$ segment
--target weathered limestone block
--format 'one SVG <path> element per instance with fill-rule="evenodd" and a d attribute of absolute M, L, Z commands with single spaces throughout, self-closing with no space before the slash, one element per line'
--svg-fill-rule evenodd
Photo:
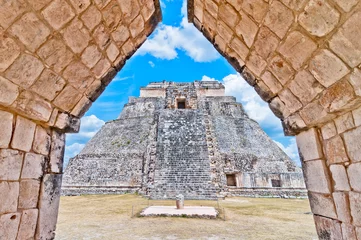
<path fill-rule="evenodd" d="M 227 43 L 230 43 L 232 39 L 233 33 L 232 29 L 227 26 L 224 22 L 219 22 L 217 25 L 217 33 L 225 42 L 224 46 L 227 46 Z M 222 51 L 224 51 L 225 48 L 222 48 Z"/>
<path fill-rule="evenodd" d="M 0 180 L 19 180 L 20 176 L 21 169 L 23 161 L 24 154 L 21 152 L 15 150 L 7 149 L 1 149 L 0 152 Z"/>
<path fill-rule="evenodd" d="M 44 11 L 43 9 L 42 13 L 44 17 L 48 22 L 55 30 L 59 30 L 75 16 L 75 14 L 72 9 L 70 5 L 64 0 L 54 0 Z"/>
<path fill-rule="evenodd" d="M 60 197 L 62 174 L 46 174 L 43 179 L 41 186 L 39 205 L 39 213 L 38 226 L 36 232 L 36 239 L 53 239 L 55 236 L 55 232 L 57 220 L 58 212 Z"/>
<path fill-rule="evenodd" d="M 350 184 L 353 190 L 357 191 L 361 191 L 361 163 L 354 163 L 348 166 L 348 175 L 350 182 Z"/>
<path fill-rule="evenodd" d="M 340 79 L 346 75 L 349 71 L 345 64 L 335 55 L 328 50 L 324 49 L 311 60 L 309 68 L 311 72 L 314 76 L 323 86 L 328 87 L 330 86 Z"/>
<path fill-rule="evenodd" d="M 28 3 L 36 10 L 39 10 L 46 6 L 51 0 L 34 0 Z"/>
<path fill-rule="evenodd" d="M 130 31 L 131 34 L 133 38 L 134 38 L 138 37 L 140 33 L 144 30 L 144 23 L 145 25 L 142 15 L 138 15 L 130 25 L 129 27 Z"/>
<path fill-rule="evenodd" d="M 27 209 L 33 208 L 37 207 L 39 195 L 40 185 L 40 181 L 36 180 L 21 180 L 20 182 L 20 186 L 19 203 L 18 208 Z"/>
<path fill-rule="evenodd" d="M 256 76 L 260 76 L 262 72 L 266 67 L 267 66 L 267 62 L 266 61 L 262 59 L 262 57 L 257 54 L 256 51 L 251 51 L 249 57 L 248 55 L 248 60 L 246 63 L 250 71 L 251 70 Z"/>
<path fill-rule="evenodd" d="M 227 4 L 221 4 L 218 10 L 218 17 L 226 23 L 229 27 L 234 28 L 239 21 L 240 18 L 238 13 L 231 5 Z"/>
<path fill-rule="evenodd" d="M 60 73 L 73 59 L 74 56 L 72 52 L 70 51 L 59 37 L 53 37 L 44 44 L 37 52 L 40 57 L 44 60 L 47 65 L 53 69 L 56 73 Z"/>
<path fill-rule="evenodd" d="M 243 38 L 244 41 L 248 47 L 251 47 L 257 34 L 258 28 L 257 24 L 242 11 L 240 12 L 241 16 L 241 19 L 239 23 L 236 27 L 235 30 L 237 35 Z"/>
<path fill-rule="evenodd" d="M 305 8 L 304 12 L 300 14 L 298 21 L 300 25 L 306 29 L 309 33 L 315 36 L 322 37 L 326 35 L 334 29 L 338 22 L 340 17 L 340 13 L 335 9 L 331 6 L 324 0 L 317 1 L 315 0 L 311 0 Z"/>
<path fill-rule="evenodd" d="M 267 60 L 270 55 L 273 54 L 277 47 L 280 41 L 277 36 L 266 27 L 261 27 L 259 31 L 256 39 L 254 45 L 255 51 L 265 60 Z"/>
<path fill-rule="evenodd" d="M 337 133 L 337 131 L 335 125 L 333 121 L 332 121 L 328 123 L 323 126 L 322 126 L 321 130 L 322 132 L 322 136 L 324 140 L 330 139 L 330 138 L 334 137 Z"/>
<path fill-rule="evenodd" d="M 339 191 L 348 191 L 352 190 L 350 188 L 348 179 L 345 167 L 342 165 L 331 165 L 330 168 L 334 184 L 334 190 Z"/>
<path fill-rule="evenodd" d="M 70 25 L 63 30 L 62 31 L 63 36 L 67 45 L 72 49 L 74 53 L 80 53 L 87 47 L 90 40 L 90 36 L 88 31 L 84 26 L 82 22 L 76 19 L 72 21 Z"/>
<path fill-rule="evenodd" d="M 348 194 L 343 192 L 335 192 L 332 194 L 336 208 L 338 221 L 339 220 L 343 222 L 350 223 L 351 223 L 351 219 L 350 206 L 348 196 Z"/>
<path fill-rule="evenodd" d="M 284 60 L 281 56 L 277 55 L 271 61 L 269 66 L 269 70 L 277 77 L 280 82 L 284 85 L 288 82 L 295 72 L 294 71 L 290 65 L 285 61 Z"/>
<path fill-rule="evenodd" d="M 284 102 L 286 107 L 290 113 L 291 114 L 302 108 L 302 105 L 298 100 L 287 87 L 286 89 L 285 89 L 279 93 L 279 95 L 280 99 Z"/>
<path fill-rule="evenodd" d="M 286 40 L 282 45 L 279 50 L 279 51 L 286 59 L 290 61 L 292 65 L 295 69 L 299 69 L 306 61 L 317 48 L 317 45 L 308 37 L 297 31 L 294 31 L 288 35 Z"/>
<path fill-rule="evenodd" d="M 303 132 L 296 136 L 297 144 L 299 151 L 300 157 L 302 161 L 305 161 L 322 158 L 323 154 L 322 151 L 322 147 L 320 143 L 318 134 L 316 129 L 312 127 L 312 129 Z"/>
<path fill-rule="evenodd" d="M 357 162 L 361 161 L 361 141 L 357 140 L 360 138 L 361 134 L 361 127 L 359 127 L 355 129 L 344 133 L 344 138 L 347 151 L 349 157 L 352 162 Z"/>
<path fill-rule="evenodd" d="M 88 98 L 84 96 L 77 104 L 74 108 L 71 114 L 77 117 L 81 117 L 88 111 L 92 104 L 92 103 Z"/>
<path fill-rule="evenodd" d="M 308 190 L 313 192 L 322 193 L 328 194 L 331 193 L 331 181 L 326 164 L 323 160 L 316 160 L 314 161 L 310 161 L 304 162 L 304 166 L 303 169 L 305 177 L 305 182 Z"/>
<path fill-rule="evenodd" d="M 332 164 L 339 163 L 348 162 L 349 160 L 342 140 L 340 136 L 337 136 L 329 140 L 325 141 L 324 146 L 326 156 L 328 164 Z"/>
<path fill-rule="evenodd" d="M 360 226 L 361 224 L 361 194 L 356 192 L 349 192 L 350 206 L 352 218 L 355 225 Z"/>
<path fill-rule="evenodd" d="M 32 153 L 26 153 L 25 156 L 24 162 L 21 175 L 21 179 L 39 179 L 43 176 L 45 168 L 45 157 L 41 155 Z"/>
<path fill-rule="evenodd" d="M 38 209 L 30 209 L 26 210 L 23 210 L 21 217 L 21 218 L 17 239 L 21 240 L 22 239 L 31 239 L 34 237 L 37 224 L 38 214 Z"/>
<path fill-rule="evenodd" d="M 359 127 L 361 124 L 361 107 L 358 108 L 352 112 L 353 117 L 354 121 L 356 127 Z"/>
<path fill-rule="evenodd" d="M 91 1 L 89 0 L 74 0 L 72 1 L 71 2 L 71 3 L 76 10 L 78 14 L 82 13 L 91 3 Z"/>
<path fill-rule="evenodd" d="M 53 131 L 52 134 L 52 140 L 50 156 L 50 171 L 53 173 L 62 173 L 63 169 L 63 162 L 65 147 L 65 134 L 56 132 L 57 131 Z"/>
<path fill-rule="evenodd" d="M 349 78 L 349 83 L 351 83 L 351 84 L 355 90 L 355 92 L 357 96 L 361 96 L 361 70 L 355 68 L 353 72 L 351 74 Z"/>
<path fill-rule="evenodd" d="M 78 61 L 74 61 L 64 70 L 63 75 L 66 80 L 70 83 L 72 87 L 74 87 L 81 92 L 84 92 L 91 84 L 94 80 L 94 78 L 91 72 L 82 62 Z M 84 59 L 82 54 L 82 60 L 88 64 L 93 64 L 92 60 L 88 60 L 93 57 L 95 60 L 99 60 L 97 56 L 90 53 L 90 56 L 87 56 L 87 60 Z M 97 51 L 96 47 L 95 46 L 91 47 L 90 46 L 91 51 Z M 84 50 L 84 54 L 88 55 L 88 49 Z M 74 103 L 74 100 L 70 102 Z M 68 85 L 65 89 L 67 89 Z"/>
<path fill-rule="evenodd" d="M 30 91 L 22 91 L 17 100 L 13 103 L 12 107 L 21 113 L 22 113 L 32 119 L 47 122 L 49 119 L 53 110 L 53 108 L 51 104 L 47 101 L 46 101 L 38 95 Z"/>
<path fill-rule="evenodd" d="M 289 85 L 289 89 L 293 92 L 292 93 L 296 95 L 304 105 L 308 104 L 310 102 L 324 89 L 321 84 L 319 84 L 315 78 L 307 71 L 303 70 L 296 73 L 295 78 L 291 81 Z M 295 53 L 294 52 L 293 56 L 298 55 L 300 55 Z"/>
<path fill-rule="evenodd" d="M 309 0 L 281 0 L 286 6 L 294 10 L 298 11 L 302 9 L 308 1 Z"/>
<path fill-rule="evenodd" d="M 269 4 L 262 0 L 244 0 L 241 7 L 244 11 L 251 15 L 256 22 L 260 23 L 263 19 L 268 11 L 269 6 L 267 5 Z"/>
<path fill-rule="evenodd" d="M 6 213 L 16 212 L 17 210 L 18 205 L 19 187 L 19 183 L 17 182 L 9 182 L 3 181 L 1 182 L 0 183 L 0 193 L 1 191 L 0 198 L 0 203 L 1 201 L 0 208 L 0 215 Z M 1 230 L 0 233 L 1 235 Z"/>
<path fill-rule="evenodd" d="M 102 18 L 102 16 L 100 12 L 96 7 L 92 5 L 82 14 L 81 18 L 85 25 L 85 27 L 86 25 L 91 32 L 100 22 Z"/>
<path fill-rule="evenodd" d="M 10 80 L 14 83 L 26 88 L 30 87 L 35 81 L 39 75 L 40 75 L 44 68 L 43 64 L 36 58 L 34 56 L 27 54 L 23 54 L 18 58 L 16 60 L 5 73 L 5 77 Z"/>
<path fill-rule="evenodd" d="M 334 119 L 338 134 L 340 134 L 355 127 L 355 126 L 351 111 L 347 113 L 342 115 L 338 117 L 335 120 Z"/>
<path fill-rule="evenodd" d="M 110 36 L 105 27 L 103 24 L 101 24 L 94 30 L 93 35 L 93 37 L 97 44 L 100 49 L 105 49 L 111 41 L 110 38 Z M 113 35 L 113 39 L 116 41 L 115 37 Z"/>
<path fill-rule="evenodd" d="M 352 67 L 356 67 L 361 61 L 361 44 L 358 42 L 361 36 L 361 32 L 359 30 L 361 26 L 360 23 L 361 16 L 361 12 L 359 10 L 349 18 L 332 38 L 330 41 L 330 48 L 345 61 L 348 65 Z M 347 1 L 347 3 L 352 3 L 352 1 Z"/>
<path fill-rule="evenodd" d="M 35 130 L 36 124 L 33 122 L 20 116 L 18 116 L 16 122 L 15 130 L 11 144 L 12 148 L 21 150 L 27 152 L 29 152 L 31 148 L 33 141 Z"/>
<path fill-rule="evenodd" d="M 13 124 L 13 114 L 4 111 L 0 111 L 0 130 L 1 128 L 0 137 L 0 148 L 6 148 L 8 147 L 12 136 Z"/>
<path fill-rule="evenodd" d="M 34 92 L 48 100 L 51 101 L 59 94 L 64 87 L 66 83 L 66 81 L 60 77 L 60 76 L 48 69 L 45 69 L 40 76 L 36 81 L 31 87 L 30 90 Z"/>
<path fill-rule="evenodd" d="M 121 10 L 123 14 L 123 18 L 126 23 L 131 23 L 134 18 L 138 15 L 140 11 L 140 7 L 137 0 L 131 0 L 127 1 L 118 1 L 119 5 L 120 3 Z"/>
<path fill-rule="evenodd" d="M 90 46 L 86 48 L 81 57 L 83 62 L 86 66 L 90 68 L 94 67 L 97 62 L 99 61 L 102 56 L 102 54 L 98 49 L 96 45 L 90 45 Z M 73 73 L 74 72 L 70 72 L 68 78 L 72 78 L 71 77 Z M 77 66 L 73 68 L 79 69 L 79 67 Z"/>
<path fill-rule="evenodd" d="M 113 63 L 116 60 L 120 53 L 120 52 L 114 43 L 111 43 L 108 47 L 106 51 L 108 57 Z"/>
<path fill-rule="evenodd" d="M 16 1 L 8 2 L 4 2 L 0 7 L 0 25 L 4 28 L 5 28 L 9 27 L 14 20 L 24 12 L 26 11 L 26 4 L 24 0 L 14 0 Z"/>
<path fill-rule="evenodd" d="M 55 124 L 54 126 L 58 129 L 68 133 L 76 133 L 79 131 L 80 127 L 80 119 L 70 115 L 66 113 L 59 113 Z"/>
<path fill-rule="evenodd" d="M 2 72 L 6 70 L 15 60 L 20 54 L 20 49 L 13 39 L 4 36 L 0 36 L 0 72 Z"/>
<path fill-rule="evenodd" d="M 351 240 L 355 240 L 357 239 L 355 229 L 355 227 L 350 224 L 343 223 L 341 224 L 343 239 Z"/>
<path fill-rule="evenodd" d="M 310 192 L 308 192 L 308 195 L 310 204 L 312 211 L 314 214 L 323 216 L 335 219 L 337 219 L 337 216 L 334 203 L 332 198 L 331 195 L 327 195 Z"/>
<path fill-rule="evenodd" d="M 307 105 L 302 109 L 300 111 L 300 115 L 307 125 L 312 125 L 322 123 L 329 121 L 335 117 L 334 115 L 327 113 L 327 112 L 322 105 L 321 105 L 319 100 L 315 100 Z"/>
<path fill-rule="evenodd" d="M 71 111 L 75 106 L 82 96 L 77 89 L 76 89 L 70 85 L 67 85 L 53 102 L 56 106 L 63 110 L 67 111 Z"/>
<path fill-rule="evenodd" d="M 263 81 L 269 88 L 272 92 L 272 93 L 276 94 L 280 91 L 282 90 L 282 86 L 279 82 L 274 76 L 271 72 L 267 71 L 261 77 Z"/>
<path fill-rule="evenodd" d="M 48 27 L 32 12 L 24 14 L 21 19 L 20 19 L 10 28 L 10 32 L 16 36 L 30 51 L 35 52 L 41 44 L 45 42 L 47 37 L 50 35 L 50 31 Z"/>
<path fill-rule="evenodd" d="M 96 64 L 92 71 L 97 78 L 100 78 L 104 76 L 111 67 L 111 65 L 109 61 L 105 58 L 103 58 Z M 134 47 L 132 44 L 127 51 L 134 51 Z M 126 44 L 124 44 L 123 47 L 123 49 L 128 45 Z M 124 54 L 127 55 L 127 53 Z"/>
<path fill-rule="evenodd" d="M 316 223 L 316 229 L 319 239 L 324 240 L 338 240 L 342 239 L 342 234 L 340 221 L 334 220 L 320 216 L 314 215 L 315 225 Z"/>
<path fill-rule="evenodd" d="M 8 214 L 0 215 L 0 239 L 7 239 L 5 240 L 12 239 L 16 239 L 16 238 L 18 231 L 20 220 L 21 214 L 19 213 L 12 213 Z"/>
<path fill-rule="evenodd" d="M 281 2 L 277 1 L 273 1 L 270 5 L 268 12 L 265 18 L 264 24 L 270 28 L 273 32 L 277 34 L 278 37 L 282 39 L 285 35 L 292 24 L 294 20 L 294 17 L 292 11 L 283 5 Z"/>

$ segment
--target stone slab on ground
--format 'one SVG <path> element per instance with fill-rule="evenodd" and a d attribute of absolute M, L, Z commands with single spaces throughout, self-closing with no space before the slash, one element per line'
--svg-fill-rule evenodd
<path fill-rule="evenodd" d="M 196 206 L 185 206 L 184 209 L 178 209 L 174 206 L 151 206 L 146 208 L 139 214 L 144 217 L 155 216 L 180 217 L 201 218 L 207 218 L 214 219 L 218 216 L 218 212 L 214 207 Z"/>

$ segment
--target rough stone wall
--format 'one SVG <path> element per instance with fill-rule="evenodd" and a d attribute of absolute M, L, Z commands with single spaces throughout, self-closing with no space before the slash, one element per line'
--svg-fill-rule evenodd
<path fill-rule="evenodd" d="M 279 0 L 270 1 L 254 0 L 188 0 L 189 19 L 235 68 L 270 106 L 273 111 L 283 122 L 285 133 L 289 135 L 296 135 L 305 175 L 306 185 L 309 191 L 310 201 L 320 239 L 361 239 L 360 208 L 360 190 L 356 185 L 361 181 L 360 174 L 356 175 L 361 146 L 359 145 L 360 131 L 359 115 L 361 76 L 360 66 L 361 60 L 361 46 L 359 40 L 361 36 L 361 3 L 357 0 L 350 1 L 332 0 L 303 0 L 299 1 Z"/>
<path fill-rule="evenodd" d="M 0 125 L 1 129 L 0 138 L 0 239 L 54 239 L 62 177 L 62 166 L 65 141 L 65 132 L 78 132 L 80 123 L 79 119 L 102 92 L 126 61 L 145 40 L 162 18 L 158 0 L 130 0 L 124 1 L 78 0 L 74 1 L 62 0 L 31 0 L 11 0 L 0 2 Z"/>

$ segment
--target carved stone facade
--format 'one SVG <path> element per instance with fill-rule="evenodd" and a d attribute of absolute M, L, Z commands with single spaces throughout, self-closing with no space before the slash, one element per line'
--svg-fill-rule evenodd
<path fill-rule="evenodd" d="M 269 104 L 271 108 L 284 124 L 286 134 L 296 135 L 306 174 L 305 181 L 310 193 L 318 197 L 311 198 L 311 204 L 320 238 L 339 239 L 361 239 L 360 188 L 361 176 L 358 172 L 360 159 L 361 113 L 360 107 L 361 63 L 360 35 L 361 23 L 361 0 L 280 0 L 188 0 L 188 17 Z M 161 18 L 160 6 L 158 0 L 56 0 L 9 0 L 0 2 L 0 134 L 0 187 L 2 194 L 0 198 L 0 239 L 31 238 L 37 232 L 36 239 L 52 239 L 57 216 L 58 191 L 53 191 L 52 187 L 59 187 L 65 137 L 63 133 L 78 131 L 80 118 L 103 90 L 123 64 L 154 29 Z M 20 200 L 35 199 L 39 194 L 37 208 L 20 208 Z M 35 183 L 26 183 L 34 189 L 26 192 L 24 187 L 20 187 L 22 179 L 40 181 L 40 191 Z"/>
<path fill-rule="evenodd" d="M 180 193 L 187 199 L 214 199 L 229 195 L 302 196 L 306 194 L 302 172 L 288 157 L 261 129 L 258 124 L 249 118 L 240 104 L 236 102 L 234 97 L 224 96 L 224 86 L 216 81 L 197 81 L 192 83 L 154 82 L 141 89 L 141 98 L 131 98 L 118 119 L 107 123 L 90 141 L 80 153 L 71 160 L 64 174 L 62 192 L 67 195 L 110 193 L 115 194 L 137 191 L 154 199 L 175 199 Z"/>

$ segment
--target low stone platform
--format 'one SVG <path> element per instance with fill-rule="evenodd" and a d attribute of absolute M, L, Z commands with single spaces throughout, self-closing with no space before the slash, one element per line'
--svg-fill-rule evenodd
<path fill-rule="evenodd" d="M 151 206 L 146 208 L 139 214 L 144 217 L 155 216 L 176 217 L 202 218 L 214 219 L 218 217 L 218 212 L 214 207 L 196 206 L 185 206 L 184 209 L 178 209 L 174 206 Z"/>

